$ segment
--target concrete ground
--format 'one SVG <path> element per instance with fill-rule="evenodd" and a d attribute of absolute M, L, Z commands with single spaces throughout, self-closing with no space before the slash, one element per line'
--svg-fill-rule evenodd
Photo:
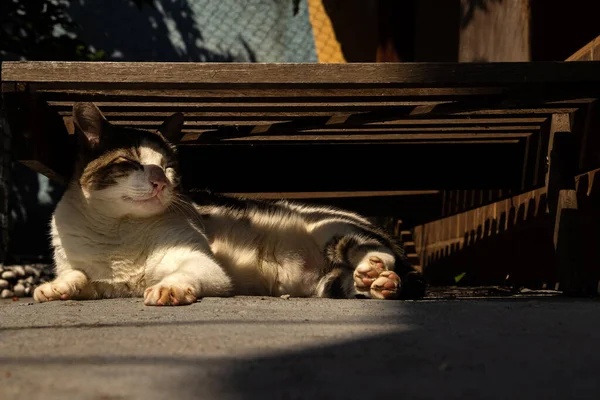
<path fill-rule="evenodd" d="M 131 299 L 33 304 L 31 299 L 0 302 L 0 399 L 179 399 L 378 399 L 600 399 L 600 300 L 543 298 L 399 301 L 297 299 L 239 297 L 227 299 L 208 298 L 190 306 L 170 308 L 145 307 L 139 299 Z"/>

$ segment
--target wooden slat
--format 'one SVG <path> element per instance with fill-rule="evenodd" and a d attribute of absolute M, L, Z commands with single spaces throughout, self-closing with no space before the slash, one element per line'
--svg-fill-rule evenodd
<path fill-rule="evenodd" d="M 172 85 L 165 89 L 161 89 L 154 87 L 140 86 L 135 89 L 126 89 L 127 84 L 109 86 L 105 83 L 79 82 L 75 84 L 69 83 L 44 82 L 30 84 L 30 90 L 44 94 L 46 98 L 55 100 L 86 101 L 106 100 L 119 101 L 138 101 L 164 98 L 173 101 L 202 101 L 208 98 L 215 98 L 251 102 L 273 98 L 285 100 L 320 98 L 326 98 L 332 100 L 345 98 L 360 99 L 403 98 L 412 99 L 421 98 L 426 99 L 430 98 L 444 100 L 449 100 L 458 96 L 473 95 L 489 95 L 502 93 L 507 89 L 500 87 L 459 87 L 455 88 L 437 87 L 423 88 L 401 87 L 355 88 L 351 87 L 321 88 L 306 87 L 299 93 L 297 88 L 290 88 L 248 87 L 241 89 L 232 89 L 225 87 L 214 88 L 176 87 Z"/>
<path fill-rule="evenodd" d="M 456 118 L 446 117 L 438 119 L 426 119 L 394 120 L 379 122 L 368 123 L 364 125 L 364 127 L 375 126 L 398 125 L 434 125 L 438 124 L 451 125 L 492 125 L 496 126 L 500 124 L 527 124 L 538 125 L 547 121 L 547 118 L 543 117 L 530 117 L 526 116 L 521 118 L 510 117 L 482 118 Z"/>
<path fill-rule="evenodd" d="M 256 135 L 234 138 L 225 138 L 221 140 L 225 142 L 262 141 L 366 141 L 364 142 L 375 141 L 397 142 L 399 143 L 413 141 L 421 143 L 433 142 L 440 143 L 446 143 L 454 141 L 458 143 L 463 143 L 480 142 L 491 143 L 499 141 L 507 141 L 513 143 L 518 143 L 517 138 L 527 138 L 531 133 L 523 132 L 518 133 L 500 134 L 457 133 L 427 134 L 373 134 L 363 135 L 359 134 L 349 135 L 276 135 L 268 136 Z M 202 140 L 202 134 L 200 134 L 197 140 Z M 214 139 L 213 134 L 208 137 Z M 187 140 L 194 140 L 191 136 Z"/>
<path fill-rule="evenodd" d="M 345 128 L 341 127 L 337 129 L 326 128 L 314 129 L 309 130 L 310 133 L 319 134 L 335 134 L 342 133 L 365 132 L 381 133 L 384 132 L 513 132 L 536 131 L 542 128 L 540 125 L 527 125 L 489 126 L 457 126 L 415 127 L 396 126 L 362 125 L 360 127 L 352 128 Z"/>
<path fill-rule="evenodd" d="M 334 110 L 367 110 L 375 108 L 382 108 L 401 107 L 421 105 L 434 105 L 448 103 L 450 101 L 429 101 L 425 100 L 403 101 L 383 101 L 375 99 L 371 101 L 350 101 L 336 102 L 326 101 L 284 102 L 279 101 L 273 102 L 268 102 L 264 100 L 249 103 L 247 102 L 194 102 L 152 101 L 143 102 L 135 101 L 126 102 L 118 101 L 95 101 L 94 103 L 101 109 L 107 108 L 124 109 L 136 109 L 148 108 L 153 109 L 176 108 L 181 111 L 188 110 L 208 110 L 212 109 L 216 110 L 237 109 L 241 108 L 248 110 L 257 111 L 263 109 L 267 111 L 304 109 L 308 111 L 321 109 Z M 68 101 L 58 101 L 48 100 L 47 102 L 50 106 L 68 110 L 72 109 L 74 102 Z"/>
<path fill-rule="evenodd" d="M 349 63 L 336 64 L 292 63 L 226 63 L 154 62 L 46 62 L 17 61 L 3 63 L 2 80 L 20 82 L 69 82 L 142 83 L 146 82 L 186 84 L 190 83 L 227 85 L 235 83 L 267 84 L 271 83 L 288 85 L 303 84 L 386 84 L 446 86 L 453 85 L 481 85 L 549 83 L 600 83 L 600 64 L 595 62 L 580 62 L 486 63 L 460 63 L 456 64 L 434 63 Z"/>
<path fill-rule="evenodd" d="M 568 58 L 566 61 L 571 61 L 594 60 L 600 60 L 600 35 L 593 40 L 588 43 Z"/>
<path fill-rule="evenodd" d="M 182 142 L 181 146 L 189 147 L 208 146 L 224 146 L 243 145 L 251 143 L 254 146 L 307 146 L 318 145 L 333 146 L 341 144 L 348 145 L 361 145 L 370 144 L 403 146 L 420 145 L 455 145 L 457 146 L 471 144 L 517 144 L 522 142 L 517 138 L 490 139 L 486 138 L 478 139 L 473 138 L 459 139 L 432 138 L 428 140 L 422 139 L 396 139 L 394 140 L 383 137 L 374 137 L 369 135 L 358 138 L 351 138 L 341 137 L 332 139 L 326 138 L 303 136 L 298 139 L 290 139 L 290 136 L 275 136 L 278 140 L 271 136 L 257 136 L 258 140 L 253 137 L 243 138 L 226 138 L 208 142 L 196 141 L 190 141 Z"/>
<path fill-rule="evenodd" d="M 304 111 L 269 111 L 267 116 L 265 112 L 242 109 L 238 111 L 189 111 L 185 112 L 185 116 L 186 120 L 197 120 L 222 118 L 241 119 L 258 119 L 267 117 L 272 118 L 283 118 L 321 116 L 330 116 L 337 113 L 333 111 L 312 111 L 308 110 Z M 107 111 L 102 110 L 108 120 L 148 120 L 161 123 L 164 119 L 173 114 L 173 112 L 153 111 Z M 72 112 L 70 108 L 69 110 L 60 110 L 56 112 L 62 116 L 71 116 Z"/>
<path fill-rule="evenodd" d="M 221 118 L 222 119 L 194 121 L 185 121 L 184 126 L 189 129 L 196 127 L 201 128 L 212 127 L 224 125 L 244 125 L 248 126 L 263 125 L 269 125 L 277 123 L 282 123 L 290 121 L 292 119 L 286 119 L 276 118 L 272 119 L 262 118 L 264 119 L 246 120 L 242 119 L 238 120 Z M 128 120 L 109 120 L 112 124 L 122 126 L 130 126 L 142 129 L 156 129 L 161 125 L 161 121 Z"/>
<path fill-rule="evenodd" d="M 257 193 L 253 192 L 243 193 L 221 193 L 222 195 L 233 196 L 238 196 L 246 198 L 259 199 L 317 199 L 367 197 L 411 196 L 438 195 L 440 192 L 436 190 L 413 190 L 411 191 L 351 191 L 329 192 L 263 192 Z"/>

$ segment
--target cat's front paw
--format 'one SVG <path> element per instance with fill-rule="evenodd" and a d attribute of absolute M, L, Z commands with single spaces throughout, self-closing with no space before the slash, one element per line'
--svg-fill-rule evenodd
<path fill-rule="evenodd" d="M 75 285 L 64 281 L 55 281 L 51 282 L 48 282 L 41 285 L 36 288 L 33 295 L 35 302 L 44 302 L 56 300 L 66 300 L 70 299 L 73 295 L 77 294 L 78 290 Z"/>
<path fill-rule="evenodd" d="M 197 297 L 193 288 L 187 285 L 173 284 L 164 284 L 160 283 L 146 289 L 144 293 L 144 304 L 150 306 L 165 306 L 169 305 L 174 306 L 191 304 L 197 301 Z"/>

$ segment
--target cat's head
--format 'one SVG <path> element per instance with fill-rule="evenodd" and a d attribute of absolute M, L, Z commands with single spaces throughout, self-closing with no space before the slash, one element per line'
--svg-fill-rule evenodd
<path fill-rule="evenodd" d="M 79 144 L 79 160 L 76 167 L 77 173 L 74 177 L 88 203 L 113 217 L 149 217 L 163 212 L 176 199 L 179 180 L 177 157 L 174 144 L 180 139 L 184 120 L 181 112 L 168 117 L 156 132 L 121 127 L 111 124 L 93 103 L 76 103 L 73 108 L 73 120 Z"/>

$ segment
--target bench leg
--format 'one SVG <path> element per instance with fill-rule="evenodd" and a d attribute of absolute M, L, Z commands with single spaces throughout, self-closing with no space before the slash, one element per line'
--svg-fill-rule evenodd
<path fill-rule="evenodd" d="M 565 295 L 576 296 L 585 294 L 583 289 L 582 274 L 584 266 L 584 242 L 585 220 L 578 206 L 575 178 L 577 163 L 577 148 L 575 135 L 570 131 L 567 114 L 553 117 L 553 126 L 549 148 L 549 165 L 547 179 L 548 210 L 554 227 L 554 244 L 556 259 L 557 277 L 559 284 L 559 288 Z"/>

